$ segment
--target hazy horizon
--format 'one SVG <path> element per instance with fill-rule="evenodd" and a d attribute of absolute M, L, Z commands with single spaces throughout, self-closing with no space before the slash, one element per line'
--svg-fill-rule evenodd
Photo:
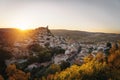
<path fill-rule="evenodd" d="M 48 25 L 50 29 L 58 29 L 75 30 L 82 31 L 95 32 L 114 33 L 120 33 L 120 10 L 120 1 L 118 0 L 77 0 L 54 0 L 13 0 L 0 0 L 0 9 L 1 13 L 0 20 L 0 28 L 19 28 L 32 29 L 42 26 L 44 27 Z"/>
<path fill-rule="evenodd" d="M 97 33 L 104 33 L 108 34 L 106 33 L 110 34 L 108 33 L 113 34 L 120 34 L 120 33 L 108 32 L 102 32 L 96 31 L 98 32 L 93 31 L 89 31 L 81 30 L 77 30 L 65 29 L 49 29 L 52 30 L 59 30 L 72 31 L 80 31 L 84 32 Z M 16 29 L 21 30 L 19 28 L 11 27 L 0 27 L 0 29 Z M 29 30 L 33 30 L 37 28 L 40 28 L 38 27 L 34 27 L 36 28 L 26 29 Z M 42 27 L 42 26 L 41 25 L 41 27 Z"/>

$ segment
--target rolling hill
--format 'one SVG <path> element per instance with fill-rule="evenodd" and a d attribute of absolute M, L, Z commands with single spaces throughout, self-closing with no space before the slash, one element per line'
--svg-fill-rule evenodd
<path fill-rule="evenodd" d="M 111 41 L 111 42 L 120 40 L 120 34 L 110 33 L 103 33 L 89 32 L 81 31 L 67 30 L 51 30 L 51 31 L 54 35 L 61 36 L 65 37 L 66 38 L 78 41 L 83 42 L 94 42 L 107 41 Z"/>
<path fill-rule="evenodd" d="M 50 30 L 53 35 L 58 36 L 62 36 L 66 39 L 71 40 L 82 42 L 85 42 L 83 43 L 88 42 L 86 43 L 91 42 L 89 43 L 98 42 L 105 41 L 105 42 L 109 41 L 110 42 L 114 42 L 120 40 L 120 34 L 110 33 L 100 33 L 90 32 L 80 31 L 66 30 L 58 29 L 60 30 Z M 26 36 L 30 35 L 34 33 L 33 31 L 29 31 L 24 33 L 17 29 L 5 28 L 0 28 L 0 44 L 2 45 L 6 43 L 6 44 L 10 43 L 11 44 L 15 42 L 16 40 L 20 40 Z"/>

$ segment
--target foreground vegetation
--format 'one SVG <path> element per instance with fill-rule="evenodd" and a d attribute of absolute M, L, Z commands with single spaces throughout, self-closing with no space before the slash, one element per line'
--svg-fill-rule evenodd
<path fill-rule="evenodd" d="M 97 53 L 96 57 L 89 55 L 84 58 L 84 62 L 81 66 L 75 65 L 75 64 L 69 67 L 69 64 L 65 62 L 62 62 L 64 63 L 60 65 L 52 64 L 50 66 L 37 68 L 38 69 L 33 69 L 31 72 L 22 70 L 14 64 L 12 64 L 6 67 L 5 71 L 5 75 L 2 75 L 0 76 L 0 80 L 8 79 L 9 80 L 120 80 L 120 75 L 119 77 L 120 71 L 120 42 L 118 47 L 114 43 L 112 47 L 106 56 L 102 53 Z M 1 76 L 4 76 L 4 78 L 3 77 Z"/>

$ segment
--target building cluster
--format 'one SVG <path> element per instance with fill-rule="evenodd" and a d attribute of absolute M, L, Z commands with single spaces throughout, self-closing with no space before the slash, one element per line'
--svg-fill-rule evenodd
<path fill-rule="evenodd" d="M 94 44 L 87 44 L 81 43 L 83 44 L 76 42 L 73 43 L 68 45 L 67 44 L 67 49 L 66 49 L 64 54 L 60 54 L 55 56 L 54 61 L 55 64 L 59 64 L 63 61 L 66 61 L 70 63 L 71 64 L 78 64 L 79 65 L 83 63 L 84 57 L 85 57 L 89 54 L 90 54 L 94 57 L 98 54 L 96 53 L 103 52 L 104 53 L 105 48 L 106 50 L 106 44 L 104 43 L 100 44 L 102 43 Z"/>
<path fill-rule="evenodd" d="M 67 44 L 65 39 L 61 36 L 60 37 L 58 36 L 54 36 L 50 31 L 47 26 L 46 28 L 44 27 L 39 27 L 41 28 L 37 28 L 35 31 L 34 42 L 32 43 L 38 43 L 40 46 L 45 47 L 52 47 L 52 48 L 56 47 L 60 47 L 64 49 L 66 48 L 66 44 Z"/>

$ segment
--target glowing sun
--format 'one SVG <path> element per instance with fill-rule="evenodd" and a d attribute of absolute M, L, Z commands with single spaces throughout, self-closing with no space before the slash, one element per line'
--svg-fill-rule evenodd
<path fill-rule="evenodd" d="M 27 30 L 29 28 L 27 27 L 26 27 L 22 26 L 24 27 L 20 26 L 22 27 L 17 27 L 18 29 L 23 30 Z"/>

